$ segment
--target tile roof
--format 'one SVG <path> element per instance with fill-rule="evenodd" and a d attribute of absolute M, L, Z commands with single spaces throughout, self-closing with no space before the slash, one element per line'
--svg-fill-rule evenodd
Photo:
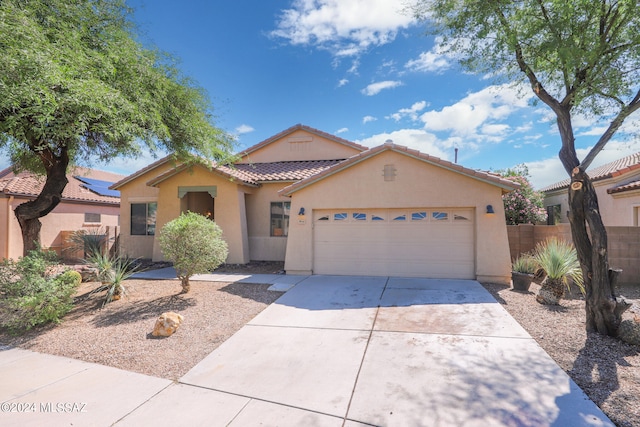
<path fill-rule="evenodd" d="M 386 143 L 353 156 L 301 181 L 292 184 L 279 191 L 280 194 L 288 196 L 297 191 L 326 177 L 331 175 L 384 151 L 390 150 L 413 157 L 439 167 L 469 176 L 469 177 L 501 187 L 504 191 L 508 192 L 520 187 L 520 184 L 495 174 L 477 170 L 469 169 L 459 165 L 421 152 L 407 147 L 391 143 Z"/>
<path fill-rule="evenodd" d="M 121 202 L 119 197 L 103 196 L 89 190 L 83 182 L 75 178 L 74 175 L 80 176 L 91 177 L 96 179 L 114 181 L 124 176 L 102 171 L 78 167 L 71 171 L 67 175 L 68 183 L 65 188 L 62 195 L 64 201 L 74 201 L 92 203 L 113 204 L 117 205 Z M 21 172 L 15 175 L 10 167 L 0 172 L 0 192 L 7 195 L 20 196 L 31 198 L 37 197 L 41 192 L 45 182 L 45 178 L 29 172 Z"/>
<path fill-rule="evenodd" d="M 640 152 L 638 152 L 590 170 L 587 170 L 588 174 L 592 181 L 596 181 L 622 175 L 623 174 L 636 170 L 640 170 Z M 540 191 L 547 192 L 568 188 L 570 183 L 570 178 L 566 179 L 550 185 L 541 189 Z"/>
<path fill-rule="evenodd" d="M 240 181 L 245 184 L 253 186 L 257 186 L 263 183 L 296 181 L 310 177 L 340 162 L 342 160 L 319 160 L 315 161 L 289 161 L 265 163 L 242 164 L 228 165 L 213 165 L 212 170 L 225 176 L 231 179 Z M 183 165 L 168 171 L 149 181 L 147 185 L 153 186 L 158 184 L 170 177 L 188 168 L 188 166 Z"/>
<path fill-rule="evenodd" d="M 312 127 L 301 124 L 297 124 L 259 143 L 242 151 L 239 155 L 245 156 L 281 138 L 298 130 L 304 130 L 306 131 L 348 146 L 356 149 L 360 151 L 365 151 L 369 148 L 325 132 Z"/>
<path fill-rule="evenodd" d="M 607 189 L 607 193 L 609 194 L 613 194 L 640 189 L 640 180 L 636 180 L 625 184 L 623 184 Z"/>

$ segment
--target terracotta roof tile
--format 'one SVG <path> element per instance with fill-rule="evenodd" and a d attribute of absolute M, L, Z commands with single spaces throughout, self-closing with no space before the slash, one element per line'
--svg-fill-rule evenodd
<path fill-rule="evenodd" d="M 77 168 L 66 175 L 69 182 L 65 188 L 62 195 L 64 201 L 77 201 L 93 203 L 120 204 L 120 198 L 100 195 L 88 189 L 86 185 L 81 181 L 75 178 L 74 175 L 84 176 L 102 180 L 109 179 L 115 180 L 123 176 L 100 171 L 96 171 L 84 168 Z M 9 168 L 0 172 L 0 191 L 8 195 L 19 196 L 34 198 L 38 196 L 42 190 L 45 182 L 45 178 L 28 172 L 21 172 L 16 175 Z"/>
<path fill-rule="evenodd" d="M 640 152 L 639 152 L 592 169 L 587 169 L 587 172 L 592 181 L 595 181 L 622 175 L 631 171 L 640 169 Z M 540 191 L 546 192 L 558 190 L 569 187 L 570 182 L 570 178 L 557 182 L 541 189 Z"/>
<path fill-rule="evenodd" d="M 607 193 L 609 194 L 613 194 L 640 189 L 640 180 L 636 180 L 625 184 L 623 184 L 607 189 Z"/>
<path fill-rule="evenodd" d="M 343 160 L 318 160 L 316 161 L 288 161 L 268 163 L 238 164 L 234 166 L 235 171 L 243 173 L 246 176 L 251 178 L 255 182 L 296 181 L 304 179 L 314 175 L 342 161 Z"/>

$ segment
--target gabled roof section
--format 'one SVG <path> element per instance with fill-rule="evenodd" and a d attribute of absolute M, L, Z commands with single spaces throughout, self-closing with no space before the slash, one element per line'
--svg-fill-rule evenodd
<path fill-rule="evenodd" d="M 162 158 L 139 170 L 132 174 L 125 177 L 121 180 L 115 183 L 109 187 L 109 189 L 116 190 L 126 184 L 134 180 L 148 172 L 154 169 L 166 164 L 172 160 L 172 156 L 169 155 Z"/>
<path fill-rule="evenodd" d="M 276 182 L 287 182 L 298 181 L 312 176 L 323 171 L 340 162 L 342 160 L 322 160 L 318 161 L 291 161 L 267 163 L 243 164 L 231 165 L 219 165 L 213 164 L 211 170 L 226 177 L 231 180 L 238 181 L 243 184 L 251 186 L 258 186 L 263 183 Z M 154 186 L 169 178 L 178 174 L 188 169 L 187 165 L 182 165 L 170 170 L 147 182 L 147 185 Z"/>
<path fill-rule="evenodd" d="M 244 157 L 266 146 L 275 141 L 279 140 L 296 131 L 302 130 L 350 147 L 360 151 L 365 151 L 369 148 L 347 140 L 303 124 L 297 124 L 255 145 L 244 150 L 239 154 Z"/>
<path fill-rule="evenodd" d="M 471 169 L 441 159 L 404 146 L 391 143 L 386 143 L 356 155 L 325 170 L 310 177 L 297 182 L 286 187 L 278 192 L 282 195 L 289 196 L 291 194 L 345 169 L 386 151 L 392 151 L 409 156 L 432 165 L 438 167 L 467 176 L 474 179 L 500 187 L 505 193 L 519 188 L 520 184 L 507 179 L 495 174 Z"/>
<path fill-rule="evenodd" d="M 590 170 L 588 168 L 587 172 L 592 181 L 596 181 L 623 175 L 633 171 L 640 171 L 640 152 L 638 152 Z M 540 191 L 549 192 L 568 188 L 570 184 L 570 178 L 557 182 L 541 189 Z"/>
<path fill-rule="evenodd" d="M 82 179 L 87 177 L 98 179 L 103 182 L 110 182 L 124 177 L 121 175 L 90 169 L 78 167 L 66 174 L 68 182 L 63 192 L 63 201 L 72 201 L 77 202 L 119 205 L 120 201 L 119 193 L 110 195 L 105 195 L 91 190 Z M 33 198 L 37 197 L 43 189 L 45 182 L 45 177 L 36 175 L 29 172 L 21 172 L 15 175 L 10 167 L 0 172 L 0 192 L 10 196 Z"/>

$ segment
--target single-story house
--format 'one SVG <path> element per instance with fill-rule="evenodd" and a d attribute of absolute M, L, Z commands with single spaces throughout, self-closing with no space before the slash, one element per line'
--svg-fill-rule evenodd
<path fill-rule="evenodd" d="M 69 255 L 71 252 L 63 253 L 69 235 L 75 231 L 101 228 L 113 238 L 119 225 L 120 203 L 119 192 L 108 189 L 113 183 L 122 179 L 123 175 L 92 169 L 78 167 L 67 174 L 68 183 L 63 192 L 63 199 L 53 211 L 40 219 L 42 226 L 40 238 L 42 247 L 55 250 L 60 255 Z M 10 167 L 0 171 L 0 230 L 0 259 L 8 258 L 17 259 L 23 255 L 23 244 L 21 230 L 14 211 L 18 205 L 36 198 L 44 186 L 44 178 L 27 172 L 15 174 Z"/>
<path fill-rule="evenodd" d="M 587 171 L 596 192 L 602 220 L 606 226 L 640 226 L 640 152 L 639 152 Z M 570 184 L 570 178 L 561 181 L 541 189 L 545 196 L 544 205 L 547 210 L 549 225 L 569 222 L 568 217 L 569 206 L 568 201 L 568 188 Z"/>
<path fill-rule="evenodd" d="M 371 149 L 307 126 L 298 124 L 243 151 L 234 165 L 192 166 L 173 165 L 168 156 L 114 184 L 111 188 L 121 192 L 121 250 L 132 256 L 163 260 L 156 235 L 163 225 L 187 210 L 209 216 L 221 227 L 229 248 L 228 263 L 246 263 L 250 261 L 283 261 L 287 274 L 313 274 L 419 276 L 438 278 L 457 278 L 508 283 L 510 278 L 510 256 L 501 196 L 519 185 L 493 174 L 474 170 L 389 142 Z"/>

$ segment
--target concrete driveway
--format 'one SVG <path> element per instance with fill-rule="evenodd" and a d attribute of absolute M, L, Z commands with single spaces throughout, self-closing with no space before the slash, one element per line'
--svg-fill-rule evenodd
<path fill-rule="evenodd" d="M 118 388 L 126 390 L 126 381 L 131 382 L 133 400 L 141 401 L 133 411 L 129 406 L 117 419 L 116 426 L 217 426 L 366 426 L 614 426 L 611 422 L 481 285 L 475 281 L 333 276 L 311 276 L 296 285 L 175 383 L 138 375 L 123 376 Z M 112 425 L 112 418 L 96 419 L 89 414 L 71 419 L 74 425 Z M 24 426 L 27 418 L 14 417 L 6 420 L 21 420 Z M 105 390 L 105 403 L 113 395 Z M 149 391 L 140 391 L 147 382 Z M 0 375 L 3 366 L 0 351 Z M 59 395 L 58 400 L 72 397 Z M 71 381 L 65 389 L 74 388 Z"/>

